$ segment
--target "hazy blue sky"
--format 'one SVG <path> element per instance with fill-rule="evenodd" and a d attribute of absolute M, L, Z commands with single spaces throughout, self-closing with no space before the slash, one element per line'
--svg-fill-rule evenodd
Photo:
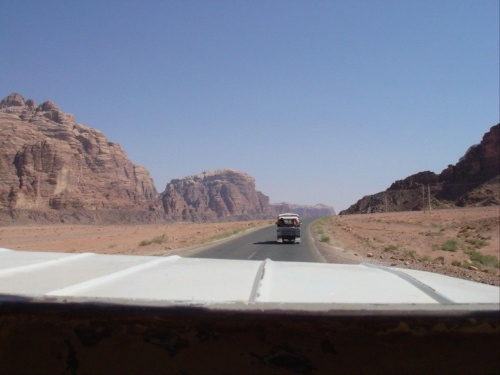
<path fill-rule="evenodd" d="M 78 122 L 103 131 L 112 142 L 120 143 L 131 160 L 148 168 L 160 193 L 171 179 L 222 168 L 235 168 L 254 176 L 257 188 L 270 197 L 272 202 L 287 201 L 302 204 L 327 203 L 341 211 L 363 196 L 384 190 L 394 181 L 427 169 L 438 173 L 449 164 L 453 164 L 499 120 L 499 1 L 480 0 L 462 1 L 346 1 L 214 1 L 38 1 L 0 0 L 0 99 L 15 91 L 39 104 L 50 98 L 62 111 L 74 114 Z"/>

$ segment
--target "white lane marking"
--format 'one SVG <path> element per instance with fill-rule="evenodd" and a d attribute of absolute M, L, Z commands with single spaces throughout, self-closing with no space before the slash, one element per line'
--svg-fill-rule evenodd
<path fill-rule="evenodd" d="M 256 256 L 257 252 L 255 252 L 251 254 L 247 259 L 252 259 L 255 254 Z"/>

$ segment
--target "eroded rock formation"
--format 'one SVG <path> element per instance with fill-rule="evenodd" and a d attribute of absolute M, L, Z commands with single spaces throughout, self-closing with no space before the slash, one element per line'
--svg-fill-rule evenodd
<path fill-rule="evenodd" d="M 175 179 L 170 182 L 160 197 L 166 214 L 176 220 L 197 220 L 210 221 L 215 220 L 263 218 L 269 216 L 269 198 L 255 189 L 255 179 L 245 173 L 230 169 L 204 172 L 200 174 L 179 179 Z"/>
<path fill-rule="evenodd" d="M 63 113 L 51 100 L 38 105 L 32 100 L 25 100 L 20 94 L 11 94 L 0 102 L 0 210 L 11 209 L 45 210 L 50 209 L 105 210 L 148 210 L 158 194 L 148 171 L 143 167 L 132 163 L 127 157 L 120 145 L 110 142 L 102 132 L 77 123 L 72 115 Z"/>
<path fill-rule="evenodd" d="M 51 100 L 38 105 L 32 99 L 26 100 L 19 94 L 12 94 L 0 101 L 0 224 L 40 222 L 47 223 L 59 222 L 74 223 L 114 223 L 162 222 L 176 220 L 205 221 L 256 219 L 274 217 L 275 211 L 271 208 L 268 197 L 255 189 L 255 180 L 245 173 L 229 169 L 210 172 L 171 181 L 160 197 L 155 187 L 147 169 L 131 162 L 120 145 L 108 141 L 107 137 L 100 131 L 75 122 L 74 116 L 63 112 Z M 306 215 L 326 214 L 334 211 L 324 206 L 300 206 L 286 203 L 286 210 L 282 203 L 280 209 Z"/>
<path fill-rule="evenodd" d="M 438 208 L 444 208 L 456 206 L 473 206 L 500 205 L 500 124 L 496 124 L 483 137 L 481 143 L 470 147 L 456 165 L 450 165 L 439 174 L 428 171 L 418 173 L 393 183 L 386 191 L 364 197 L 340 214 L 370 213 L 392 211 L 422 210 L 428 207 L 429 189 L 430 193 L 431 207 Z"/>

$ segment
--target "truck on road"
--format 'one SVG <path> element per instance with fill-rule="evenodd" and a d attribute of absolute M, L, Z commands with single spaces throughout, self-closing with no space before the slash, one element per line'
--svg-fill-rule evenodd
<path fill-rule="evenodd" d="M 300 225 L 301 223 L 298 214 L 290 213 L 284 213 L 279 215 L 276 222 L 277 228 L 277 243 L 283 243 L 284 241 L 288 241 L 292 243 L 300 243 Z"/>

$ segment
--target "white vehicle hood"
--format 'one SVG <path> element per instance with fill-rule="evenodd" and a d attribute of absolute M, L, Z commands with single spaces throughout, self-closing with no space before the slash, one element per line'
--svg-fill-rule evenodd
<path fill-rule="evenodd" d="M 202 259 L 173 256 L 168 257 L 56 253 L 44 252 L 14 251 L 0 248 L 0 302 L 18 298 L 28 298 L 37 301 L 87 301 L 134 305 L 161 305 L 167 306 L 198 305 L 219 309 L 247 309 L 322 310 L 362 308 L 371 310 L 393 308 L 454 309 L 458 307 L 468 309 L 500 310 L 500 288 L 434 273 L 398 268 L 389 268 L 367 264 L 352 265 L 263 261 Z"/>

